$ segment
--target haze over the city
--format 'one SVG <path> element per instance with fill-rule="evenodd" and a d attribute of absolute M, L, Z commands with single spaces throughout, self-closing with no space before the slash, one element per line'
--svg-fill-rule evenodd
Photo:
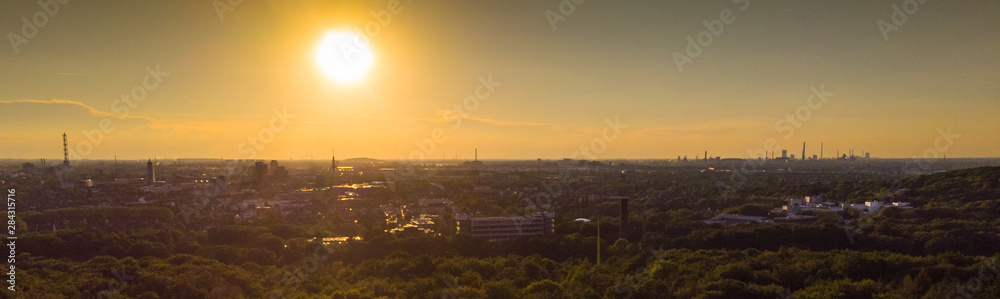
<path fill-rule="evenodd" d="M 778 147 L 798 156 L 804 141 L 811 157 L 823 142 L 826 158 L 852 149 L 885 158 L 921 156 L 930 148 L 947 157 L 995 157 L 999 148 L 1000 76 L 999 1 L 927 1 L 912 13 L 892 9 L 904 1 L 878 1 L 821 3 L 794 1 L 631 2 L 628 6 L 593 0 L 562 8 L 559 1 L 477 2 L 389 1 L 301 1 L 291 5 L 278 1 L 244 1 L 235 6 L 208 1 L 66 2 L 53 14 L 32 0 L 0 3 L 0 30 L 6 38 L 0 45 L 0 158 L 61 158 L 63 131 L 77 159 L 158 158 L 327 159 L 333 146 L 339 157 L 405 158 L 412 157 L 471 159 L 477 147 L 480 159 L 566 158 L 583 147 L 607 146 L 586 159 L 695 157 L 707 150 L 710 156 L 748 158 L 747 150 L 762 148 L 771 137 Z M 334 33 L 361 34 L 370 40 L 370 68 L 345 74 L 316 52 Z M 691 47 L 705 31 L 711 42 Z M 46 15 L 44 24 L 32 19 L 40 12 Z"/>

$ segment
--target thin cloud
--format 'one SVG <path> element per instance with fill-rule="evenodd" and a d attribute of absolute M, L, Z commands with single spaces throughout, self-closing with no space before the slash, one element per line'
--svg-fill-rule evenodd
<path fill-rule="evenodd" d="M 116 113 L 102 111 L 78 101 L 54 99 L 50 100 L 40 100 L 27 99 L 23 100 L 0 100 L 0 104 L 14 104 L 23 103 L 53 105 L 68 105 L 83 108 L 89 114 L 99 117 L 111 117 L 119 119 L 126 119 L 147 121 L 147 123 L 135 128 L 130 131 L 135 131 L 141 128 L 147 128 L 159 130 L 165 129 L 172 130 L 183 133 L 194 130 L 199 130 L 215 132 L 219 132 L 230 131 L 234 128 L 246 127 L 250 124 L 246 122 L 193 121 L 183 120 L 159 119 L 141 115 L 136 115 Z"/>
<path fill-rule="evenodd" d="M 494 125 L 503 126 L 518 126 L 541 127 L 555 127 L 558 125 L 548 123 L 544 123 L 523 121 L 505 121 L 493 119 L 478 117 L 469 116 L 471 117 L 466 117 L 463 119 L 468 119 Z"/>
<path fill-rule="evenodd" d="M 50 100 L 37 100 L 28 99 L 24 100 L 0 100 L 0 104 L 32 103 L 39 104 L 63 104 L 77 106 L 83 108 L 93 115 L 101 117 L 114 117 L 122 119 L 141 119 L 149 121 L 158 121 L 158 120 L 143 116 L 138 116 L 127 114 L 114 113 L 101 111 L 88 105 L 78 101 L 54 99 Z"/>
<path fill-rule="evenodd" d="M 236 131 L 240 131 L 253 128 L 254 124 L 243 122 L 229 122 L 205 121 L 161 120 L 163 121 L 152 122 L 141 127 L 157 130 L 172 130 L 182 134 L 191 131 L 204 131 L 218 133 Z"/>
<path fill-rule="evenodd" d="M 362 120 L 395 121 L 393 122 L 411 122 L 434 123 L 444 123 L 446 120 L 439 118 L 400 118 L 394 117 L 372 116 L 354 116 L 353 119 Z M 332 122 L 312 122 L 318 124 L 332 124 Z"/>
<path fill-rule="evenodd" d="M 721 121 L 719 122 L 705 123 L 696 125 L 684 126 L 657 126 L 648 128 L 648 130 L 656 132 L 694 133 L 715 132 L 736 129 L 743 129 L 761 127 L 766 125 L 762 123 L 760 123 L 733 121 Z"/>
<path fill-rule="evenodd" d="M 473 116 L 462 117 L 462 115 L 450 110 L 439 110 L 435 113 L 442 117 L 432 121 L 437 122 L 446 122 L 447 118 L 444 116 L 450 111 L 452 118 L 457 117 L 461 117 L 462 119 L 475 121 L 498 126 L 517 126 L 540 127 L 548 127 L 555 128 L 559 125 L 548 123 L 526 121 L 507 121 L 488 118 Z"/>
<path fill-rule="evenodd" d="M 554 129 L 559 126 L 556 124 L 525 121 L 507 121 L 473 116 L 463 117 L 460 114 L 454 113 L 448 118 L 444 117 L 446 111 L 442 110 L 435 113 L 441 116 L 440 118 L 403 118 L 381 117 L 360 117 L 360 118 L 377 120 L 388 121 L 414 122 L 429 123 L 435 123 L 435 124 L 452 122 L 452 119 L 456 118 L 460 118 L 464 120 L 468 120 L 499 126 L 516 126 L 539 127 L 549 127 Z"/>

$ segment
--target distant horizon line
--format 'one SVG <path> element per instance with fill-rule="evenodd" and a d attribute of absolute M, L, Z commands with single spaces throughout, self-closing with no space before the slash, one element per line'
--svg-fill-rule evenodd
<path fill-rule="evenodd" d="M 123 161 L 140 160 L 161 160 L 168 161 L 185 160 L 246 161 L 330 161 L 326 159 L 304 158 L 264 158 L 246 159 L 224 158 L 210 158 L 204 157 L 200 158 L 156 157 L 145 157 L 141 158 L 100 158 L 70 159 L 70 161 L 112 161 L 119 160 Z M 636 161 L 640 160 L 665 161 L 677 161 L 677 158 L 600 158 L 592 159 L 563 157 L 565 158 L 506 158 L 478 159 L 478 161 L 561 161 L 566 160 L 581 161 Z M 932 158 L 910 157 L 906 158 L 898 157 L 876 157 L 866 158 L 862 156 L 855 156 L 854 160 L 905 160 L 914 159 L 931 160 L 954 159 L 1000 159 L 1000 156 L 994 157 L 966 157 L 962 156 L 952 157 L 938 157 Z M 388 162 L 409 161 L 477 161 L 473 159 L 457 159 L 453 158 L 437 159 L 415 159 L 393 158 L 388 159 L 365 157 L 354 157 L 344 159 L 340 159 L 336 161 L 357 160 L 376 160 Z M 722 160 L 754 160 L 761 159 L 776 160 L 787 159 L 793 161 L 813 161 L 842 160 L 842 158 L 822 158 L 817 160 L 786 157 L 782 158 L 767 158 L 761 157 L 753 158 L 721 157 Z M 11 160 L 37 161 L 43 159 L 61 164 L 62 158 L 0 158 L 0 161 Z M 686 160 L 695 162 L 707 160 L 702 157 L 688 159 Z M 718 160 L 713 157 L 708 160 Z M 850 160 L 850 157 L 843 160 Z"/>

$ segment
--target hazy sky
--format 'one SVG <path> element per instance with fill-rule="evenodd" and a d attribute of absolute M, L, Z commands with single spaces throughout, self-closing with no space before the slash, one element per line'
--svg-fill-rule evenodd
<path fill-rule="evenodd" d="M 568 1 L 401 1 L 396 13 L 370 37 L 376 56 L 374 69 L 360 84 L 337 84 L 320 74 L 313 55 L 323 35 L 330 30 L 362 30 L 394 1 L 243 1 L 232 7 L 227 1 L 74 1 L 44 8 L 34 1 L 2 1 L 0 10 L 0 120 L 0 158 L 61 158 L 61 133 L 66 132 L 77 156 L 84 158 L 202 157 L 328 159 L 330 148 L 336 145 L 338 157 L 402 158 L 427 156 L 468 159 L 477 147 L 481 158 L 564 158 L 584 147 L 596 158 L 693 158 L 706 150 L 713 156 L 748 157 L 747 151 L 762 148 L 769 138 L 798 156 L 805 141 L 811 157 L 823 141 L 827 157 L 853 148 L 880 157 L 912 157 L 929 151 L 953 157 L 997 156 L 1000 149 L 1000 1 L 927 1 L 914 10 L 903 1 L 755 1 L 735 3 L 729 0 L 697 1 L 584 1 L 569 12 Z M 706 45 L 680 70 L 675 62 L 700 35 Z M 479 89 L 482 100 L 465 102 L 490 77 L 496 87 Z M 604 132 L 608 121 L 617 119 L 628 128 Z M 778 121 L 799 112 L 799 128 Z M 146 95 L 142 102 L 121 103 L 122 95 Z M 815 89 L 829 95 L 825 104 L 817 97 L 808 102 Z M 704 23 L 724 24 L 716 37 Z M 899 29 L 882 34 L 880 20 Z M 457 124 L 456 104 L 467 117 Z M 275 118 L 275 110 L 295 117 Z"/>

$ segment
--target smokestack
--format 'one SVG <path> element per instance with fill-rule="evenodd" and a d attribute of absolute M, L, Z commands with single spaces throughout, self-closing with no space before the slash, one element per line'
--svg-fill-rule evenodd
<path fill-rule="evenodd" d="M 707 151 L 704 152 L 705 157 L 704 155 L 704 159 L 707 163 L 708 159 Z"/>
<path fill-rule="evenodd" d="M 824 158 L 823 157 L 824 142 L 823 144 L 821 141 L 821 146 L 820 159 Z"/>
<path fill-rule="evenodd" d="M 149 185 L 155 184 L 156 179 L 155 178 L 155 166 L 152 160 L 148 160 L 147 165 L 147 179 L 150 180 L 146 183 Z"/>
<path fill-rule="evenodd" d="M 625 239 L 626 233 L 626 228 L 628 220 L 628 198 L 624 198 L 620 200 L 620 234 L 618 238 Z"/>
<path fill-rule="evenodd" d="M 478 161 L 478 148 L 475 149 L 474 157 L 474 161 Z"/>
<path fill-rule="evenodd" d="M 805 156 L 806 148 L 806 144 L 804 141 L 803 146 L 801 159 L 804 161 L 806 160 L 806 154 Z"/>

